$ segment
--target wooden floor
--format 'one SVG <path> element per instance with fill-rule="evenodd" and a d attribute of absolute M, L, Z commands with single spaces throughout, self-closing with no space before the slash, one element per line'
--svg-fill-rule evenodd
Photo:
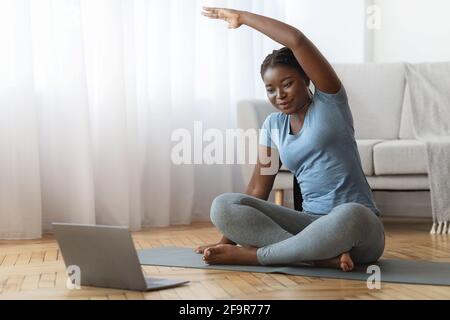
<path fill-rule="evenodd" d="M 381 290 L 369 290 L 364 281 L 341 280 L 284 275 L 156 267 L 144 267 L 145 273 L 150 276 L 187 279 L 191 281 L 189 285 L 171 289 L 145 293 L 99 288 L 83 288 L 79 290 L 66 290 L 65 269 L 61 255 L 53 236 L 48 235 L 37 241 L 0 241 L 0 299 L 450 299 L 450 287 L 440 286 L 396 284 L 383 283 Z M 450 262 L 450 235 L 430 236 L 428 223 L 403 223 L 385 221 L 386 233 L 386 250 L 383 258 L 414 259 Z M 200 244 L 215 242 L 220 236 L 210 223 L 198 223 L 193 225 L 158 229 L 149 229 L 132 234 L 137 249 L 162 246 L 173 246 L 194 247 Z"/>

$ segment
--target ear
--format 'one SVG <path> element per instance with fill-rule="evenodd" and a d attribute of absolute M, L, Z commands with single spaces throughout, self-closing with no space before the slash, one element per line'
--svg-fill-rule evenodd
<path fill-rule="evenodd" d="M 303 79 L 305 83 L 306 86 L 309 87 L 311 83 L 311 80 L 307 77 L 303 77 Z"/>

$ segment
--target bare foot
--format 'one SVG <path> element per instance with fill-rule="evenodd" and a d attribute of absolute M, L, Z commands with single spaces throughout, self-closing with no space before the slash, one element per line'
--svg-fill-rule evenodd
<path fill-rule="evenodd" d="M 201 246 L 199 246 L 193 250 L 195 251 L 195 252 L 199 254 L 203 254 L 206 249 L 217 246 L 225 243 L 217 242 L 219 243 L 205 245 Z"/>
<path fill-rule="evenodd" d="M 241 265 L 259 265 L 256 254 L 257 248 L 251 247 L 242 247 L 233 245 L 225 244 L 220 244 L 213 247 L 208 248 L 204 251 L 204 255 L 203 259 L 205 263 L 213 265 L 214 264 Z"/>
<path fill-rule="evenodd" d="M 354 264 L 349 253 L 347 252 L 335 258 L 327 260 L 318 261 L 314 262 L 314 265 L 320 267 L 336 268 L 340 269 L 339 268 L 345 272 L 349 272 L 353 270 L 354 268 Z"/>

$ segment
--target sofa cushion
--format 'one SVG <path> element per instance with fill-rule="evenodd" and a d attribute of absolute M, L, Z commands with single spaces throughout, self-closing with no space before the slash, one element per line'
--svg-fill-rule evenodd
<path fill-rule="evenodd" d="M 374 146 L 374 167 L 375 175 L 388 175 L 411 174 L 427 174 L 427 160 L 425 144 L 417 140 L 395 140 L 379 143 Z"/>
<path fill-rule="evenodd" d="M 407 84 L 406 86 L 404 98 L 402 110 L 400 127 L 399 136 L 400 139 L 407 139 L 411 140 L 415 139 L 415 136 L 413 126 L 413 121 L 411 108 L 411 104 L 409 87 Z"/>
<path fill-rule="evenodd" d="M 368 176 L 367 180 L 372 190 L 429 190 L 430 188 L 428 177 L 427 175 L 389 175 L 385 176 Z"/>
<path fill-rule="evenodd" d="M 354 120 L 355 134 L 357 139 L 381 139 L 388 140 L 397 139 L 399 134 L 400 121 L 405 85 L 404 66 L 400 63 L 371 63 L 369 64 L 333 64 L 335 69 L 346 89 Z"/>
<path fill-rule="evenodd" d="M 367 176 L 371 176 L 374 174 L 373 157 L 373 147 L 377 144 L 383 142 L 383 140 L 369 139 L 359 139 L 355 142 L 357 142 L 358 149 L 360 156 L 363 170 L 365 175 Z"/>

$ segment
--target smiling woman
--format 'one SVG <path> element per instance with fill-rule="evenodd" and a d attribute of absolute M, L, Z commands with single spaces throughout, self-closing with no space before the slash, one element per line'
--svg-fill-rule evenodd
<path fill-rule="evenodd" d="M 265 59 L 261 67 L 261 75 L 265 85 L 269 101 L 280 112 L 270 114 L 263 124 L 260 145 L 268 150 L 277 149 L 282 163 L 294 173 L 301 185 L 304 213 L 274 205 L 267 200 L 277 173 L 266 175 L 262 172 L 262 164 L 258 161 L 245 194 L 223 194 L 215 199 L 211 208 L 211 220 L 222 233 L 224 238 L 217 244 L 203 246 L 196 249 L 198 253 L 203 253 L 205 262 L 211 264 L 232 264 L 275 265 L 308 262 L 318 266 L 339 268 L 345 271 L 352 271 L 355 264 L 374 262 L 382 255 L 384 248 L 384 229 L 379 217 L 380 212 L 374 203 L 373 196 L 362 169 L 354 134 L 353 121 L 345 89 L 330 64 L 309 39 L 299 30 L 280 21 L 248 12 L 222 8 L 204 8 L 206 17 L 227 21 L 231 29 L 246 25 L 264 34 L 286 47 L 275 51 Z M 310 81 L 315 85 L 314 95 L 308 88 Z M 277 136 L 272 135 L 273 129 L 279 132 Z"/>
<path fill-rule="evenodd" d="M 299 132 L 307 111 L 312 102 L 312 94 L 308 87 L 309 80 L 305 80 L 303 76 L 293 68 L 287 65 L 275 62 L 268 62 L 275 64 L 272 66 L 263 64 L 263 79 L 265 83 L 268 97 L 273 106 L 283 113 L 288 115 L 292 115 L 291 119 L 295 119 L 298 121 L 292 121 L 291 124 L 293 132 Z M 279 51 L 275 51 L 273 54 L 275 58 Z M 304 94 L 299 94 L 300 91 Z M 269 59 L 272 59 L 269 55 Z"/>

